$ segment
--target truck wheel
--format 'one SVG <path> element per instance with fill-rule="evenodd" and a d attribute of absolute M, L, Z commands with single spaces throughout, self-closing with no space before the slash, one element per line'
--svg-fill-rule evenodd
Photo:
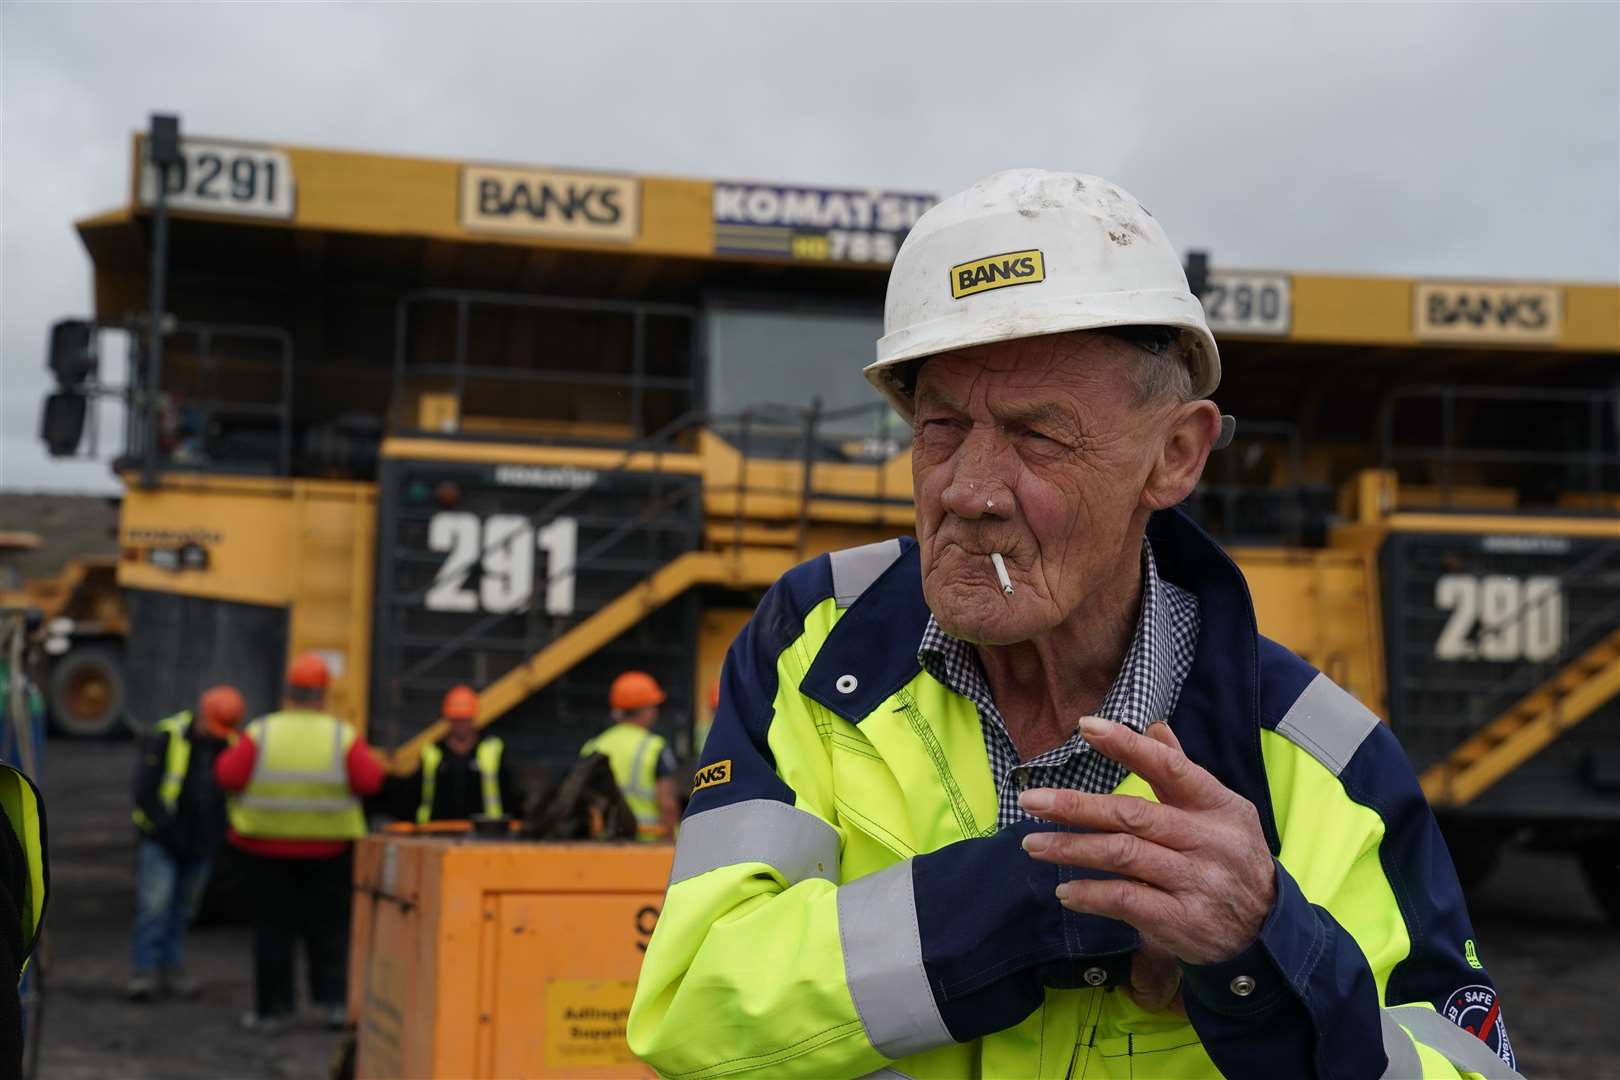
<path fill-rule="evenodd" d="M 1620 926 L 1620 835 L 1612 835 L 1602 840 L 1591 843 L 1582 848 L 1579 854 L 1582 871 L 1590 891 L 1612 924 Z"/>
<path fill-rule="evenodd" d="M 125 731 L 124 714 L 126 686 L 122 663 L 122 650 L 114 644 L 92 643 L 76 647 L 52 663 L 49 680 L 49 711 L 58 730 L 73 737 L 107 737 Z"/>

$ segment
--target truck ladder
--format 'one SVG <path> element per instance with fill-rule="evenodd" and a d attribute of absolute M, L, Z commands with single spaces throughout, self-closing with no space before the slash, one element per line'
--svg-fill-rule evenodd
<path fill-rule="evenodd" d="M 1420 779 L 1425 794 L 1433 806 L 1453 808 L 1464 806 L 1620 693 L 1620 630 L 1615 630 L 1458 746 L 1447 757 L 1428 768 Z"/>
<path fill-rule="evenodd" d="M 675 558 L 617 597 L 485 688 L 479 696 L 478 727 L 483 727 L 552 682 L 651 613 L 695 586 L 768 587 L 795 564 L 793 551 L 742 551 L 730 552 L 692 551 Z M 448 725 L 440 719 L 394 751 L 390 766 L 402 774 L 415 769 L 423 746 L 444 736 Z"/>

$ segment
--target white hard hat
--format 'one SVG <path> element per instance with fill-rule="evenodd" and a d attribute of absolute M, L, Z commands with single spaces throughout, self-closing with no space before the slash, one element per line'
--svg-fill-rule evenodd
<path fill-rule="evenodd" d="M 1199 300 L 1189 289 L 1185 273 L 1162 228 L 1132 196 L 1107 180 L 1087 175 L 1019 168 L 994 174 L 929 209 L 909 233 L 893 264 L 886 293 L 884 331 L 865 376 L 909 421 L 913 415 L 909 381 L 903 377 L 908 361 L 964 347 L 1069 331 L 1126 326 L 1161 326 L 1179 329 L 1196 396 L 1209 397 L 1220 381 L 1219 355 Z"/>

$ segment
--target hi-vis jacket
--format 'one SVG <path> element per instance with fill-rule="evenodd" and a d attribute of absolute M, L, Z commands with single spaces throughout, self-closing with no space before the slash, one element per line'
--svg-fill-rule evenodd
<path fill-rule="evenodd" d="M 358 737 L 350 726 L 337 718 L 317 711 L 288 709 L 254 720 L 245 729 L 257 750 L 252 773 L 245 790 L 228 798 L 228 814 L 231 826 L 242 837 L 276 839 L 348 840 L 365 835 L 366 825 L 360 801 L 351 790 L 347 766 L 348 751 Z"/>
<path fill-rule="evenodd" d="M 48 899 L 49 873 L 45 804 L 37 788 L 27 774 L 5 763 L 0 763 L 0 827 L 8 827 L 15 837 L 20 861 L 8 860 L 0 850 L 0 900 L 13 908 L 21 922 L 16 936 L 8 932 L 0 940 L 0 954 L 15 962 L 20 977 L 38 940 Z"/>
<path fill-rule="evenodd" d="M 1513 1077 L 1512 1056 L 1492 982 L 1480 964 L 1462 894 L 1434 821 L 1399 744 L 1373 714 L 1291 652 L 1259 636 L 1243 576 L 1213 542 L 1177 511 L 1155 515 L 1148 530 L 1161 575 L 1199 597 L 1202 622 L 1195 661 L 1170 722 L 1187 754 L 1256 806 L 1276 864 L 1277 899 L 1255 944 L 1231 961 L 1182 970 L 1187 1020 L 1168 1012 L 1146 1013 L 1113 988 L 1139 938 L 1126 924 L 1065 911 L 1053 895 L 1066 870 L 1029 859 L 1019 841 L 1037 822 L 996 830 L 997 801 L 976 708 L 921 670 L 915 655 L 927 618 L 915 543 L 896 540 L 818 558 L 791 571 L 770 591 L 726 658 L 719 711 L 679 839 L 668 893 L 642 969 L 628 1027 L 630 1047 L 666 1076 L 943 1077 Z M 1150 788 L 1133 774 L 1116 790 L 1151 798 Z"/>
<path fill-rule="evenodd" d="M 638 824 L 638 839 L 649 842 L 664 839 L 667 831 L 663 824 L 657 797 L 658 764 L 668 747 L 663 737 L 636 724 L 620 722 L 586 742 L 579 753 L 582 758 L 598 753 L 607 756 L 613 773 L 627 804 L 636 817 Z"/>

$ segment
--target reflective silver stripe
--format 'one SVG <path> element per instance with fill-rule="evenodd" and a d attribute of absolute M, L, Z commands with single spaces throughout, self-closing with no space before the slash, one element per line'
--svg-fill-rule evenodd
<path fill-rule="evenodd" d="M 892 539 L 849 549 L 832 552 L 829 557 L 836 607 L 843 608 L 850 606 L 902 553 L 899 539 Z"/>
<path fill-rule="evenodd" d="M 243 795 L 237 798 L 237 805 L 242 808 L 278 811 L 290 810 L 301 811 L 343 811 L 359 805 L 358 800 L 353 798 L 288 798 L 259 794 L 257 795 Z"/>
<path fill-rule="evenodd" d="M 910 859 L 843 885 L 837 891 L 837 909 L 847 985 L 871 1045 L 886 1057 L 896 1059 L 954 1042 L 939 1012 L 924 968 L 913 888 Z"/>
<path fill-rule="evenodd" d="M 480 742 L 475 755 L 475 766 L 481 777 L 481 790 L 484 813 L 488 816 L 501 816 L 505 810 L 502 805 L 499 783 L 499 766 L 504 745 L 498 737 L 490 737 Z"/>
<path fill-rule="evenodd" d="M 1489 1080 L 1523 1080 L 1522 1075 L 1510 1067 L 1482 1040 L 1449 1021 L 1433 1010 L 1419 1006 L 1403 1006 L 1384 1010 L 1382 1016 L 1409 1029 L 1413 1038 L 1442 1055 L 1460 1070 L 1479 1074 Z M 1419 1076 L 1420 1072 L 1414 1071 L 1408 1075 Z M 1398 1074 L 1390 1072 L 1385 1075 L 1392 1077 Z M 1389 1039 L 1386 1025 L 1386 1045 Z"/>
<path fill-rule="evenodd" d="M 912 1080 L 911 1077 L 891 1067 L 885 1067 L 859 1078 L 859 1080 Z"/>
<path fill-rule="evenodd" d="M 654 799 L 657 795 L 654 789 L 643 786 L 641 782 L 642 768 L 646 752 L 653 744 L 656 736 L 649 730 L 637 746 L 630 772 L 628 782 L 623 785 L 626 794 L 646 799 Z"/>
<path fill-rule="evenodd" d="M 811 813 L 772 799 L 754 799 L 704 811 L 687 818 L 680 827 L 669 886 L 721 867 L 752 862 L 764 863 L 777 871 L 790 886 L 814 877 L 837 882 L 839 862 L 839 835 L 830 825 Z"/>
<path fill-rule="evenodd" d="M 1380 1019 L 1384 1046 L 1387 1058 L 1387 1065 L 1381 1080 L 1418 1080 L 1422 1075 L 1421 1061 L 1410 1037 L 1396 1022 L 1387 1010 L 1380 1010 Z"/>
<path fill-rule="evenodd" d="M 1336 776 L 1342 772 L 1364 740 L 1379 723 L 1378 717 L 1324 674 L 1318 674 L 1296 700 L 1275 730 L 1312 755 Z"/>

